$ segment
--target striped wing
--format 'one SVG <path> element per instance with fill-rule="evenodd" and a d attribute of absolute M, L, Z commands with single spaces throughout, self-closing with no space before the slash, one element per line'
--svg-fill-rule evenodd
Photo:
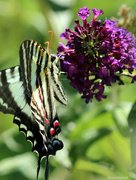
<path fill-rule="evenodd" d="M 28 104 L 29 101 L 24 92 L 24 88 L 22 79 L 20 75 L 20 67 L 18 66 L 8 69 L 0 71 L 0 111 L 7 114 L 11 114 L 15 115 L 14 118 L 14 123 L 15 123 L 19 126 L 19 130 L 24 132 L 26 135 L 27 140 L 29 140 L 32 142 L 33 146 L 33 151 L 35 150 L 39 153 L 43 146 L 43 140 L 41 135 L 39 132 L 39 128 L 33 117 L 29 103 Z"/>
<path fill-rule="evenodd" d="M 50 85 L 50 89 L 52 89 L 54 95 L 53 95 L 56 99 L 56 100 L 65 105 L 67 104 L 67 99 L 65 95 L 64 90 L 60 81 L 59 80 L 59 71 L 57 65 L 58 61 L 55 55 L 48 55 L 48 54 L 44 48 L 40 44 L 35 41 L 31 40 L 25 40 L 20 47 L 20 55 L 21 73 L 22 77 L 26 77 L 24 79 L 24 83 L 26 92 L 30 97 L 35 86 L 37 77 L 41 77 L 43 81 L 42 82 L 46 81 L 44 76 L 48 75 L 48 77 L 51 87 Z"/>
<path fill-rule="evenodd" d="M 32 40 L 25 40 L 20 47 L 20 62 L 21 76 L 25 78 L 23 78 L 23 82 L 25 89 L 25 94 L 29 97 L 31 98 L 30 103 L 31 111 L 39 127 L 39 132 L 41 135 L 43 139 L 43 149 L 42 147 L 40 154 L 39 152 L 39 157 L 37 175 L 38 176 L 41 158 L 46 155 L 48 160 L 48 155 L 53 154 L 51 155 L 55 155 L 56 151 L 63 148 L 63 143 L 55 136 L 60 133 L 60 127 L 59 120 L 57 115 L 56 110 L 54 99 L 58 100 L 60 103 L 65 104 L 67 103 L 67 100 L 65 96 L 63 88 L 60 82 L 58 77 L 59 75 L 59 70 L 58 70 L 56 57 L 52 55 L 48 55 L 48 54 L 42 46 L 36 42 Z"/>
<path fill-rule="evenodd" d="M 0 110 L 5 113 L 8 113 L 15 114 L 16 110 L 18 107 L 22 108 L 26 105 L 25 104 L 24 98 L 25 100 L 24 93 L 23 83 L 24 82 L 20 81 L 20 77 L 19 72 L 20 74 L 20 70 L 19 66 L 18 66 L 5 70 L 1 71 L 0 74 Z M 17 87 L 16 89 L 14 88 Z"/>
<path fill-rule="evenodd" d="M 20 61 L 21 67 L 22 77 L 26 77 L 24 79 L 24 84 L 25 90 L 27 95 L 31 97 L 31 101 L 30 103 L 33 114 L 35 118 L 38 123 L 43 136 L 44 137 L 46 137 L 46 142 L 47 140 L 47 136 L 51 135 L 55 135 L 59 133 L 60 131 L 59 120 L 57 115 L 56 110 L 54 99 L 55 98 L 60 102 L 63 104 L 67 104 L 67 100 L 65 96 L 63 88 L 60 82 L 58 77 L 59 75 L 59 71 L 57 65 L 56 57 L 52 55 L 48 55 L 48 54 L 42 46 L 35 41 L 31 40 L 27 40 L 22 43 L 22 44 L 20 48 Z M 57 128 L 54 124 L 54 122 L 57 122 Z M 39 109 L 39 111 L 36 110 Z"/>
<path fill-rule="evenodd" d="M 37 180 L 39 171 L 41 158 L 50 154 L 55 155 L 57 150 L 62 149 L 63 145 L 62 142 L 55 136 L 60 133 L 60 129 L 59 120 L 56 111 L 55 103 L 55 99 L 66 106 L 67 100 L 63 88 L 59 79 L 59 71 L 57 65 L 57 61 L 56 57 L 52 55 L 48 55 L 44 48 L 39 44 L 35 41 L 31 40 L 26 40 L 21 44 L 20 49 L 20 65 L 0 72 L 0 109 L 3 113 L 7 113 L 14 114 L 14 122 L 19 126 L 19 130 L 24 132 L 26 134 L 26 138 L 32 142 L 33 146 L 32 151 L 36 150 L 38 152 L 39 156 L 37 175 Z"/>

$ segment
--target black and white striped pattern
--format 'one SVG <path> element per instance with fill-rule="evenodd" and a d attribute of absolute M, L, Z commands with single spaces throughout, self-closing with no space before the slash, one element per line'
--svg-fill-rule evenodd
<path fill-rule="evenodd" d="M 31 141 L 33 146 L 32 150 L 37 151 L 39 155 L 38 168 L 38 172 L 39 174 L 40 162 L 42 157 L 50 155 L 50 154 L 55 155 L 56 151 L 62 148 L 63 146 L 62 142 L 55 137 L 61 131 L 59 126 L 56 127 L 54 122 L 60 123 L 56 112 L 55 99 L 66 106 L 67 100 L 62 86 L 59 80 L 59 71 L 57 66 L 58 60 L 55 55 L 49 55 L 41 45 L 35 41 L 31 40 L 26 40 L 21 44 L 20 49 L 20 65 L 0 72 L 0 109 L 3 113 L 7 113 L 14 114 L 14 122 L 19 126 L 19 130 L 25 132 L 27 140 Z M 54 134 L 52 134 L 52 130 L 56 130 Z M 38 179 L 38 173 L 36 178 Z"/>

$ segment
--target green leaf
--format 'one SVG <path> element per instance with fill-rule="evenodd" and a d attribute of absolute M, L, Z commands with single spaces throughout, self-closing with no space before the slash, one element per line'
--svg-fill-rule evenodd
<path fill-rule="evenodd" d="M 100 164 L 101 163 L 95 163 L 90 161 L 82 160 L 78 160 L 76 163 L 75 167 L 77 168 L 75 169 L 81 170 L 90 171 L 94 173 L 98 174 L 102 176 L 105 176 L 106 178 L 106 179 L 111 176 L 114 177 L 115 177 L 115 175 L 113 171 L 109 168 L 108 167 L 108 166 Z"/>
<path fill-rule="evenodd" d="M 72 156 L 72 160 L 75 161 L 79 157 L 84 155 L 88 149 L 89 147 L 93 145 L 93 143 L 95 143 L 100 140 L 104 137 L 110 134 L 113 130 L 113 128 L 101 128 L 97 129 L 93 128 L 89 130 L 82 134 L 82 136 L 78 139 L 74 139 L 73 142 L 72 146 L 70 150 L 70 155 Z"/>
<path fill-rule="evenodd" d="M 131 157 L 132 163 L 131 170 L 136 173 L 136 101 L 133 105 L 128 117 L 128 122 L 130 131 L 131 145 Z"/>
<path fill-rule="evenodd" d="M 115 123 L 118 128 L 119 132 L 124 136 L 127 137 L 129 137 L 129 129 L 127 119 L 128 112 L 127 114 L 127 108 L 123 107 L 116 107 L 113 112 L 113 118 Z"/>
<path fill-rule="evenodd" d="M 14 156 L 10 158 L 9 157 L 4 159 L 0 161 L 0 176 L 4 177 L 6 175 L 15 172 L 13 173 L 17 172 L 15 173 L 20 173 L 25 177 L 28 179 L 35 179 L 36 177 L 36 168 L 37 164 L 36 157 L 35 159 L 33 155 L 30 151 L 30 153 L 26 153 L 19 155 Z M 43 169 L 41 169 L 43 175 Z M 16 179 L 15 176 L 14 179 Z M 41 176 L 41 173 L 40 174 Z"/>

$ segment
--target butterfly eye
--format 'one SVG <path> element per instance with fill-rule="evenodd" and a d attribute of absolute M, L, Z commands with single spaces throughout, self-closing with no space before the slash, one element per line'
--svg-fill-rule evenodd
<path fill-rule="evenodd" d="M 51 59 L 52 63 L 54 63 L 58 69 L 60 66 L 60 61 L 58 57 L 57 59 L 57 56 L 53 54 L 51 54 Z"/>
<path fill-rule="evenodd" d="M 51 59 L 52 63 L 56 60 L 56 56 L 53 54 L 51 54 Z"/>
<path fill-rule="evenodd" d="M 58 68 L 60 68 L 60 63 L 59 58 L 56 62 L 57 69 Z"/>

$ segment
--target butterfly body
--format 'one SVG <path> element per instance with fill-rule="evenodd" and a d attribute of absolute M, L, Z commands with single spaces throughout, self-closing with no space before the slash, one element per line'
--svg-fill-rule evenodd
<path fill-rule="evenodd" d="M 67 105 L 67 100 L 63 88 L 59 79 L 58 59 L 53 55 L 48 54 L 44 48 L 40 44 L 35 41 L 31 40 L 26 40 L 21 44 L 19 53 L 20 55 L 20 65 L 0 72 L 0 110 L 4 113 L 14 114 L 14 118 L 13 122 L 19 126 L 19 130 L 25 132 L 27 140 L 31 141 L 32 145 L 32 151 L 37 151 L 39 156 L 37 174 L 37 180 L 40 167 L 41 160 L 44 156 L 55 155 L 57 150 L 63 149 L 63 143 L 57 137 L 61 130 L 58 116 L 56 110 L 55 100 L 59 101 L 62 104 Z M 47 179 L 48 174 L 45 178 Z"/>

